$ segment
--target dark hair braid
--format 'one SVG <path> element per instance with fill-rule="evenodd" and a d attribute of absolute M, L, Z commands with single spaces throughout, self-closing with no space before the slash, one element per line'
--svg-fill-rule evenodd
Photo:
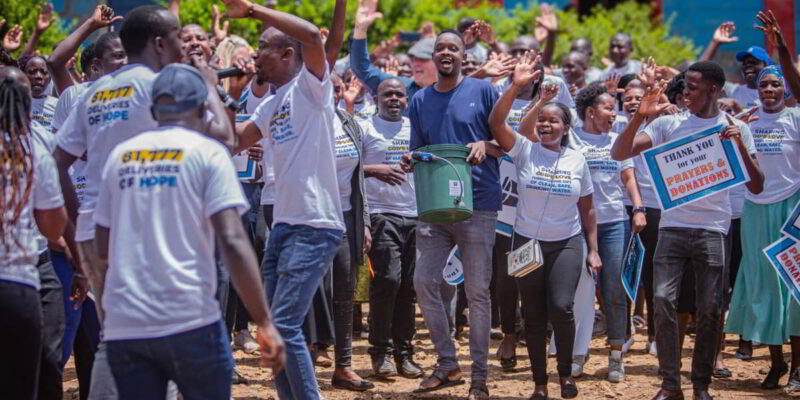
<path fill-rule="evenodd" d="M 4 135 L 0 154 L 2 158 L 0 168 L 0 180 L 3 184 L 0 193 L 0 242 L 4 247 L 6 252 L 10 252 L 11 245 L 6 239 L 13 238 L 14 244 L 21 248 L 20 237 L 15 231 L 24 207 L 29 201 L 33 186 L 33 158 L 29 133 L 31 102 L 30 96 L 25 87 L 11 78 L 5 78 L 0 84 L 0 131 Z"/>

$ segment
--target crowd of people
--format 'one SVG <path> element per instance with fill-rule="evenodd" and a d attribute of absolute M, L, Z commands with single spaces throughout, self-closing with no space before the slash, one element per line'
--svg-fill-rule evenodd
<path fill-rule="evenodd" d="M 369 26 L 382 17 L 376 0 L 360 0 L 351 35 L 345 40 L 347 0 L 336 0 L 331 26 L 323 27 L 275 9 L 275 1 L 224 0 L 225 13 L 214 5 L 212 30 L 179 19 L 180 0 L 171 0 L 168 8 L 143 5 L 120 17 L 103 4 L 45 57 L 33 50 L 52 20 L 52 5 L 40 11 L 36 29 L 17 60 L 10 54 L 21 46 L 22 28 L 10 28 L 0 54 L 0 127 L 3 131 L 0 207 L 0 397 L 7 399 L 62 399 L 64 365 L 73 356 L 82 399 L 229 399 L 232 385 L 247 381 L 237 372 L 231 348 L 259 354 L 262 366 L 272 368 L 279 399 L 321 399 L 315 365 L 333 365 L 333 388 L 366 392 L 375 386 L 352 368 L 354 332 L 366 334 L 373 375 L 419 380 L 417 394 L 466 383 L 454 342 L 467 328 L 470 358 L 468 400 L 489 399 L 490 338 L 501 340 L 495 357 L 502 372 L 515 371 L 519 343 L 526 345 L 533 379 L 532 399 L 548 399 L 547 353 L 556 355 L 560 398 L 577 398 L 591 339 L 602 323 L 607 340 L 608 382 L 625 382 L 625 357 L 637 329 L 644 331 L 662 383 L 653 400 L 681 400 L 680 353 L 689 324 L 696 331 L 691 373 L 694 400 L 710 399 L 711 379 L 732 377 L 722 355 L 725 333 L 739 336 L 736 358 L 751 359 L 756 344 L 769 345 L 771 367 L 760 387 L 786 390 L 800 393 L 800 307 L 761 250 L 781 237 L 780 229 L 800 200 L 800 75 L 773 12 L 758 12 L 758 27 L 777 52 L 778 64 L 758 45 L 736 54 L 742 74 L 729 80 L 713 57 L 720 46 L 736 41 L 734 24 L 722 22 L 700 59 L 669 67 L 631 58 L 635 42 L 623 31 L 609 38 L 607 67 L 592 66 L 592 41 L 579 37 L 560 61 L 553 58 L 560 23 L 551 7 L 544 4 L 532 35 L 520 35 L 510 43 L 500 42 L 487 22 L 465 18 L 441 32 L 427 22 L 416 32 L 400 32 L 369 50 Z M 750 181 L 663 212 L 641 152 L 721 125 L 719 139 L 733 144 Z M 435 223 L 418 220 L 413 150 L 441 144 L 464 145 L 471 168 L 473 214 L 459 223 Z M 641 293 L 632 303 L 621 280 L 623 257 L 632 234 L 638 234 L 644 246 Z M 542 266 L 519 278 L 509 273 L 508 254 L 532 241 L 541 248 Z M 436 365 L 416 363 L 414 343 L 418 306 L 436 354 Z M 263 23 L 257 46 L 229 31 L 226 19 L 249 18 Z M 452 286 L 442 275 L 457 246 L 464 283 Z M 354 300 L 358 280 L 368 279 L 368 317 Z M 783 345 L 791 343 L 791 365 L 784 362 Z"/>

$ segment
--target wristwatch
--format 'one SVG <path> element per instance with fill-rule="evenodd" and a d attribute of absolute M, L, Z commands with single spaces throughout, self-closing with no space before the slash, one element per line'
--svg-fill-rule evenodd
<path fill-rule="evenodd" d="M 634 214 L 637 212 L 641 212 L 646 214 L 646 209 L 644 206 L 640 206 L 638 207 L 634 207 L 632 210 L 632 214 Z"/>

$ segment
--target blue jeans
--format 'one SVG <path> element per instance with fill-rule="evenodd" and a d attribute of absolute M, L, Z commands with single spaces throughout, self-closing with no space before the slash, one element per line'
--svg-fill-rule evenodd
<path fill-rule="evenodd" d="M 229 399 L 231 395 L 231 380 L 233 369 L 233 360 L 229 344 L 230 340 L 222 320 L 212 324 L 185 332 L 158 338 L 106 341 L 108 362 L 117 387 L 119 400 L 134 399 L 162 399 L 166 397 L 168 380 L 174 381 L 184 399 Z"/>
<path fill-rule="evenodd" d="M 339 230 L 321 229 L 300 225 L 277 224 L 270 234 L 262 267 L 264 275 L 264 282 L 274 324 L 285 342 L 286 354 L 286 364 L 283 370 L 276 378 L 276 388 L 281 399 L 319 399 L 320 397 L 313 365 L 302 330 L 302 325 L 312 303 L 313 296 L 320 284 L 322 278 L 329 268 L 342 240 L 344 232 Z"/>
<path fill-rule="evenodd" d="M 626 340 L 627 318 L 627 298 L 621 280 L 621 267 L 623 254 L 627 243 L 626 239 L 630 233 L 628 220 L 616 222 L 597 224 L 597 234 L 598 250 L 603 267 L 597 279 L 604 305 L 604 309 L 608 328 L 608 345 L 613 346 L 622 346 Z"/>

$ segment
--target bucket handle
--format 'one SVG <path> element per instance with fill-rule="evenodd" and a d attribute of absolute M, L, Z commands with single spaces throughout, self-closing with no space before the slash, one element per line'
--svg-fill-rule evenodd
<path fill-rule="evenodd" d="M 457 169 L 450 161 L 445 158 L 441 157 L 431 153 L 415 151 L 411 153 L 411 158 L 419 162 L 425 162 L 440 161 L 445 163 L 449 165 L 452 169 L 458 178 L 460 183 L 460 192 L 458 196 L 454 199 L 454 205 L 459 206 L 462 201 L 464 193 L 464 182 Z"/>

